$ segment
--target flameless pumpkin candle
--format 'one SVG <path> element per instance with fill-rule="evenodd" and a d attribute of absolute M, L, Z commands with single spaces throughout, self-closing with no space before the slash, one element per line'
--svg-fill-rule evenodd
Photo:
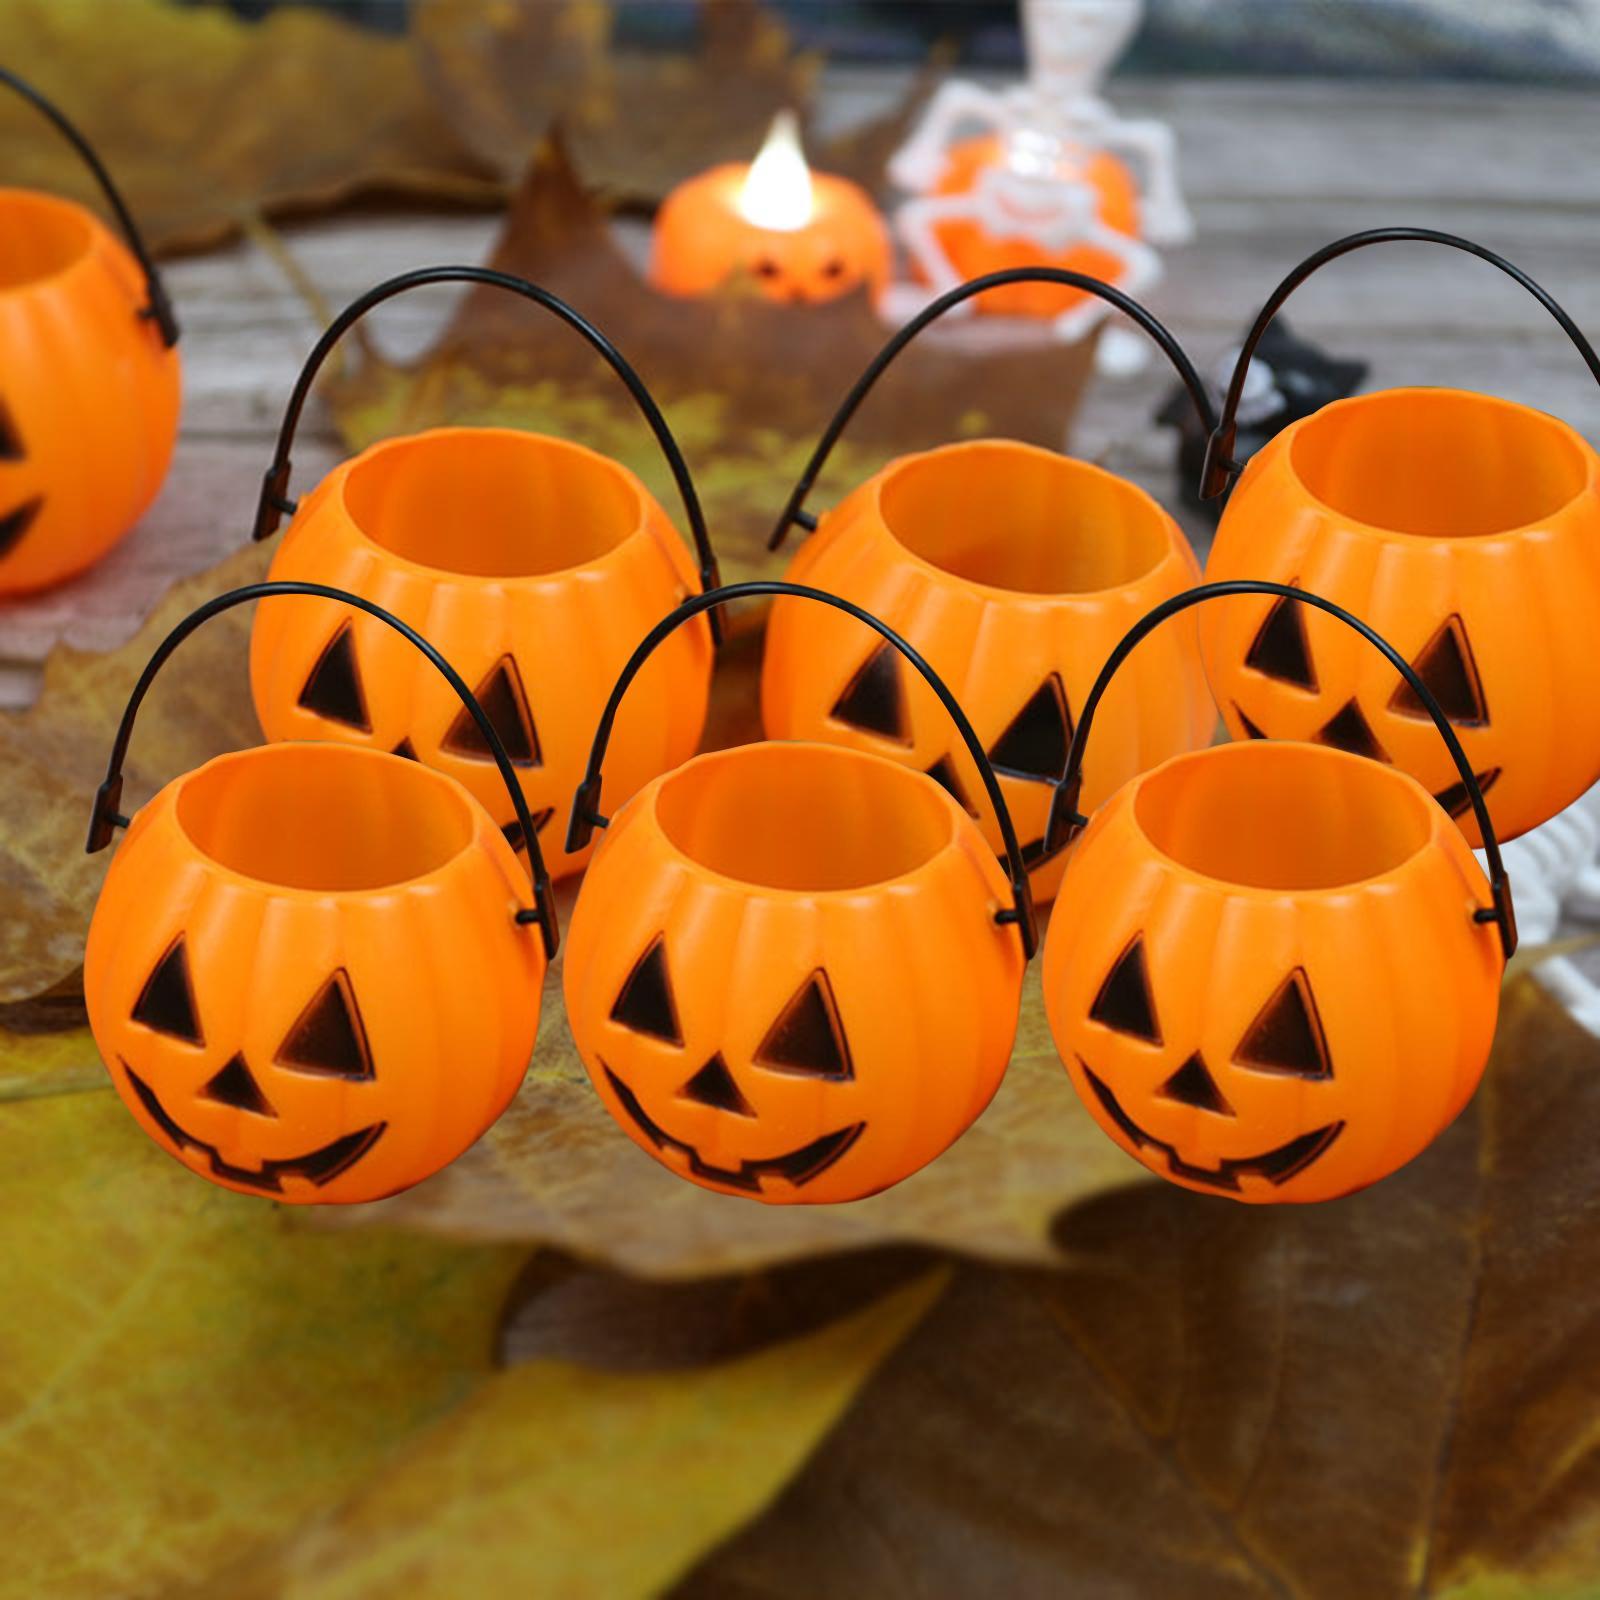
<path fill-rule="evenodd" d="M 827 301 L 865 284 L 876 293 L 888 282 L 891 252 L 887 228 L 867 192 L 846 178 L 811 171 L 804 158 L 794 113 L 785 111 L 776 116 L 763 148 L 753 163 L 725 163 L 685 182 L 671 192 L 658 212 L 652 243 L 650 281 L 663 292 L 688 297 L 712 293 L 737 276 L 748 276 L 769 299 L 800 303 Z"/>

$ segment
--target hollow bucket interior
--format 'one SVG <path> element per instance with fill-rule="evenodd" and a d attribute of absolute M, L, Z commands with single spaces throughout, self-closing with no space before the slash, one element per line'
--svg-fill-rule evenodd
<path fill-rule="evenodd" d="M 90 249 L 92 234 L 89 214 L 73 203 L 25 190 L 0 189 L 0 293 L 25 288 L 60 274 L 80 260 Z"/>
<path fill-rule="evenodd" d="M 818 892 L 862 889 L 904 877 L 927 862 L 952 840 L 958 819 L 953 803 L 937 785 L 912 770 L 870 754 L 819 744 L 766 742 L 699 756 L 665 777 L 655 795 L 656 816 L 668 839 L 681 853 L 711 873 L 766 889 Z"/>
<path fill-rule="evenodd" d="M 374 543 L 407 560 L 443 571 L 488 577 L 536 576 L 563 571 L 593 562 L 620 544 L 642 524 L 646 508 L 638 482 L 614 461 L 580 446 L 545 436 L 506 429 L 437 429 L 383 443 L 352 462 L 343 486 L 344 507 L 362 533 Z"/>
<path fill-rule="evenodd" d="M 926 562 L 967 581 L 1001 589 L 1034 594 L 1086 593 L 1122 587 L 1154 569 L 1167 553 L 1171 536 L 1169 520 L 1156 502 L 1136 486 L 1086 462 L 1011 441 L 989 440 L 947 447 L 904 460 L 886 471 L 879 492 L 879 511 L 893 538 Z"/>
<path fill-rule="evenodd" d="M 1432 835 L 1435 808 L 1427 795 L 1400 771 L 1364 758 L 1320 746 L 1262 741 L 1211 747 L 1176 758 L 1141 779 L 1134 806 L 1138 825 L 1158 851 L 1194 873 L 1229 884 L 1272 890 L 1320 890 L 1355 884 L 1391 873 L 1425 846 Z"/>
<path fill-rule="evenodd" d="M 177 822 L 198 852 L 238 875 L 281 888 L 328 892 L 373 890 L 407 882 L 433 873 L 469 846 L 475 831 L 471 799 L 449 779 L 416 762 L 377 751 L 335 744 L 282 743 L 248 749 L 217 758 L 183 779 L 176 803 Z"/>
<path fill-rule="evenodd" d="M 1589 461 L 1573 430 L 1547 414 L 1494 397 L 1456 390 L 1415 388 L 1377 392 L 1332 403 L 1297 425 L 1291 446 L 1292 469 L 1310 494 L 1343 518 L 1390 532 L 1426 537 L 1477 537 L 1524 527 L 1552 516 L 1581 492 L 1589 480 Z"/>

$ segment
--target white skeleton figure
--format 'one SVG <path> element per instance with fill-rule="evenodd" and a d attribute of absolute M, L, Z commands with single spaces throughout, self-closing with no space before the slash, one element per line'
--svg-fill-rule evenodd
<path fill-rule="evenodd" d="M 1521 937 L 1530 946 L 1555 938 L 1563 912 L 1584 921 L 1600 921 L 1600 789 L 1598 785 L 1544 824 L 1502 846 L 1502 856 L 1513 887 Z M 1540 964 L 1534 972 L 1590 1033 L 1600 1035 L 1600 988 L 1571 957 L 1558 955 Z"/>
<path fill-rule="evenodd" d="M 1023 0 L 1022 8 L 1029 76 L 1024 84 L 995 92 L 963 80 L 948 81 L 935 95 L 915 133 L 889 162 L 889 177 L 913 195 L 898 211 L 895 224 L 912 258 L 938 294 L 962 281 L 937 240 L 938 226 L 950 220 L 973 221 L 994 238 L 1024 238 L 1053 253 L 1078 243 L 1104 250 L 1124 264 L 1117 287 L 1138 295 L 1159 277 L 1160 260 L 1149 246 L 1106 226 L 1099 216 L 1098 194 L 1081 176 L 1085 163 L 1101 150 L 1130 155 L 1142 177 L 1141 226 L 1145 238 L 1157 243 L 1180 242 L 1192 236 L 1192 223 L 1179 190 L 1172 133 L 1162 122 L 1123 119 L 1098 95 L 1102 81 L 1140 23 L 1142 0 Z M 983 171 L 967 193 L 939 196 L 932 193 L 944 173 L 947 150 L 960 128 L 975 123 L 1000 135 L 1005 160 Z M 1105 313 L 1103 303 L 1090 298 L 1058 319 L 1055 331 L 1065 339 L 1077 338 Z M 928 295 L 902 287 L 886 309 L 905 314 L 926 302 Z"/>

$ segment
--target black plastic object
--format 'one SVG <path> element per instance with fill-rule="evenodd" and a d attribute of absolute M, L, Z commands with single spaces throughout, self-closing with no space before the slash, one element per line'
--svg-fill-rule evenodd
<path fill-rule="evenodd" d="M 297 580 L 258 582 L 213 597 L 178 623 L 156 648 L 132 690 L 115 735 L 105 777 L 96 794 L 86 844 L 89 854 L 105 848 L 112 840 L 116 828 L 127 826 L 129 819 L 119 812 L 125 762 L 137 712 L 157 673 L 180 644 L 207 620 L 240 604 L 272 596 L 303 595 L 338 601 L 383 621 L 421 651 L 448 682 L 476 724 L 508 790 L 528 848 L 535 906 L 517 910 L 517 922 L 539 924 L 547 957 L 553 957 L 560 941 L 549 878 L 538 844 L 537 832 L 509 757 L 493 725 L 469 688 L 439 651 L 411 627 L 374 602 L 330 586 Z"/>
<path fill-rule="evenodd" d="M 1249 367 L 1267 328 L 1294 290 L 1326 263 L 1364 247 L 1390 242 L 1416 242 L 1440 244 L 1476 256 L 1512 278 L 1536 298 L 1562 328 L 1600 384 L 1600 357 L 1576 323 L 1560 304 L 1527 273 L 1493 250 L 1464 237 L 1433 229 L 1401 226 L 1369 230 L 1342 237 L 1319 249 L 1292 269 L 1277 286 L 1259 312 L 1239 350 L 1220 417 L 1209 438 L 1200 476 L 1199 495 L 1207 501 L 1225 494 L 1244 467 L 1236 460 L 1238 412 Z"/>
<path fill-rule="evenodd" d="M 138 314 L 155 323 L 166 346 L 170 348 L 177 344 L 180 334 L 174 311 L 156 267 L 133 217 L 114 181 L 89 142 L 62 111 L 31 85 L 7 69 L 0 67 L 0 83 L 11 89 L 49 120 L 80 156 L 97 181 L 146 280 L 147 304 Z"/>
<path fill-rule="evenodd" d="M 1042 266 L 1003 269 L 967 281 L 935 299 L 892 336 L 864 370 L 834 414 L 790 496 L 768 542 L 768 550 L 780 549 L 793 522 L 814 529 L 816 521 L 801 508 L 828 458 L 858 408 L 889 365 L 921 331 L 955 307 L 988 290 L 1018 283 L 1045 283 L 1071 287 L 1101 299 L 1123 313 L 1147 333 L 1172 363 L 1208 435 L 1215 429 L 1215 413 L 1203 381 L 1174 335 L 1141 303 L 1099 278 L 1069 270 Z"/>
<path fill-rule="evenodd" d="M 1479 827 L 1488 864 L 1494 905 L 1474 912 L 1475 921 L 1498 923 L 1504 954 L 1509 961 L 1518 943 L 1511 889 L 1481 785 L 1453 729 L 1437 701 L 1411 664 L 1373 628 L 1334 602 L 1309 591 L 1268 581 L 1242 579 L 1203 584 L 1176 595 L 1151 610 L 1125 634 L 1103 665 L 1080 712 L 1063 773 L 1054 790 L 1045 829 L 1046 848 L 1061 849 L 1071 842 L 1090 819 L 1076 809 L 1082 783 L 1082 763 L 1088 734 L 1097 707 L 1113 675 L 1141 641 L 1161 623 L 1203 601 L 1235 595 L 1266 595 L 1304 603 L 1339 619 L 1376 647 L 1399 673 L 1439 731 L 1453 761 Z"/>
<path fill-rule="evenodd" d="M 575 794 L 565 849 L 574 854 L 588 845 L 595 827 L 607 827 L 609 819 L 600 812 L 601 768 L 615 719 L 628 686 L 659 644 L 677 628 L 700 613 L 747 597 L 778 596 L 812 600 L 838 609 L 873 629 L 902 655 L 932 689 L 951 718 L 976 765 L 999 824 L 1012 885 L 1013 904 L 995 914 L 998 924 L 1017 924 L 1027 959 L 1035 953 L 1037 938 L 1029 879 L 1012 820 L 991 764 L 959 703 L 933 668 L 907 641 L 871 613 L 832 593 L 778 580 L 758 580 L 730 585 L 689 598 L 652 628 L 633 652 L 611 692 L 596 729 L 584 777 Z"/>
<path fill-rule="evenodd" d="M 295 432 L 317 374 L 343 335 L 370 310 L 395 296 L 430 284 L 466 282 L 507 290 L 542 306 L 580 334 L 617 374 L 649 426 L 669 466 L 680 496 L 697 555 L 703 590 L 715 589 L 721 580 L 700 501 L 685 459 L 656 401 L 637 372 L 603 333 L 557 295 L 522 277 L 476 266 L 437 266 L 412 270 L 376 284 L 345 307 L 318 339 L 295 381 L 279 430 L 273 461 L 263 478 L 254 525 L 253 539 L 264 540 L 277 530 L 283 515 L 293 515 L 298 503 L 287 496 Z M 711 618 L 713 643 L 721 643 L 720 618 Z"/>

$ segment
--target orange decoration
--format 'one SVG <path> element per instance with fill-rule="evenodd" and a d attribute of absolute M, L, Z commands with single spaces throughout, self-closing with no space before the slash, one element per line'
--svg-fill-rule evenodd
<path fill-rule="evenodd" d="M 484 809 L 453 779 L 393 755 L 332 744 L 285 743 L 231 753 L 170 782 L 135 815 L 108 872 L 90 927 L 83 980 L 92 1030 L 116 1089 L 147 1134 L 195 1172 L 226 1187 L 294 1204 L 359 1202 L 394 1193 L 435 1172 L 462 1153 L 502 1111 L 520 1085 L 536 1036 L 542 983 L 556 932 L 536 847 L 534 884 Z M 132 721 L 151 678 L 178 643 L 206 618 L 244 600 L 288 591 L 270 582 L 225 594 L 188 618 L 160 647 L 130 700 L 97 804 L 89 848 L 110 842 Z M 443 672 L 470 715 L 487 726 L 483 711 L 435 650 L 391 618 L 388 622 Z M 491 730 L 484 735 L 508 784 L 515 785 L 508 757 Z M 356 605 L 381 620 L 381 609 L 323 589 L 322 599 Z"/>
<path fill-rule="evenodd" d="M 789 579 L 843 595 L 900 631 L 950 685 L 978 731 L 1022 833 L 1036 900 L 1054 896 L 1064 866 L 1042 839 L 1052 784 L 1061 777 L 1076 715 L 1098 667 L 1133 620 L 1198 580 L 1199 566 L 1176 522 L 1142 489 L 1096 466 L 1013 440 L 978 440 L 895 460 L 824 515 L 787 570 Z M 823 739 L 883 755 L 935 776 L 977 818 L 978 776 L 927 692 L 888 649 L 850 618 L 778 600 L 768 625 L 762 680 L 763 717 L 769 737 Z M 1153 641 L 1111 691 L 1105 742 L 1097 745 L 1088 779 L 1093 804 L 1142 768 L 1208 741 L 1217 722 L 1189 619 Z M 891 341 L 836 416 L 780 524 L 780 536 L 856 405 L 918 324 Z M 1127 303 L 1190 378 L 1205 416 L 1210 406 L 1176 342 L 1142 307 L 1100 284 L 1117 304 Z M 944 297 L 920 325 L 991 283 L 979 279 Z M 1029 281 L 1058 282 L 1049 269 L 1030 269 Z M 1001 843 L 993 823 L 982 823 L 992 846 Z"/>
<path fill-rule="evenodd" d="M 675 187 L 660 207 L 655 221 L 649 276 L 656 288 L 673 295 L 698 296 L 715 292 L 736 276 L 745 276 L 768 298 L 784 302 L 823 302 L 866 285 L 875 295 L 888 283 L 892 251 L 886 225 L 867 192 L 846 178 L 810 171 L 804 162 L 792 113 L 778 117 L 755 164 L 726 164 Z"/>
<path fill-rule="evenodd" d="M 579 869 L 584 857 L 562 849 L 569 800 L 609 685 L 640 633 L 700 585 L 694 561 L 666 514 L 634 474 L 605 456 L 554 438 L 502 428 L 440 428 L 378 443 L 332 471 L 298 507 L 270 569 L 273 579 L 315 581 L 373 597 L 434 640 L 475 690 L 511 757 L 554 874 Z M 382 623 L 318 600 L 299 598 L 260 606 L 251 637 L 251 682 L 258 716 L 269 739 L 335 739 L 409 756 L 456 777 L 488 809 L 519 851 L 526 845 L 481 737 L 448 690 Z M 618 731 L 616 781 L 624 794 L 685 760 L 698 745 L 709 692 L 713 634 L 704 622 L 676 638 L 650 668 Z M 415 284 L 468 279 L 523 293 L 585 331 L 627 381 L 672 460 L 711 582 L 716 575 L 697 499 L 667 426 L 630 367 L 598 334 L 537 286 L 477 269 L 442 268 L 408 274 L 368 292 L 328 330 L 300 376 L 257 526 L 271 532 L 287 475 L 288 442 L 314 373 L 338 336 L 369 307 Z"/>
<path fill-rule="evenodd" d="M 177 435 L 180 379 L 176 324 L 163 289 L 119 193 L 81 134 L 31 87 L 1 68 L 0 85 L 10 87 L 46 116 L 83 157 L 97 177 L 130 243 L 121 243 L 86 207 L 21 189 L 0 189 L 0 346 L 7 354 L 0 380 L 0 594 L 24 592 L 52 584 L 94 563 L 135 525 L 164 481 Z"/>
<path fill-rule="evenodd" d="M 945 220 L 935 225 L 934 233 L 951 266 L 964 279 L 1007 268 L 1047 265 L 1113 280 L 1122 274 L 1125 263 L 1107 251 L 1087 243 L 1056 251 L 1043 250 L 1025 237 L 995 239 L 975 221 Z M 1106 226 L 1132 238 L 1139 238 L 1139 189 L 1127 165 L 1105 151 L 1095 151 L 1077 166 L 1073 177 L 1091 187 L 1098 196 L 1098 215 Z M 981 314 L 1055 318 L 1084 300 L 1084 292 L 1064 285 L 1031 282 L 1002 287 L 980 298 L 975 309 Z M 986 135 L 958 142 L 947 151 L 946 168 L 933 193 L 944 195 L 969 192 L 982 170 L 1000 164 L 1004 149 L 999 135 Z"/>
<path fill-rule="evenodd" d="M 1495 845 L 1489 882 L 1445 810 L 1406 772 L 1320 743 L 1241 742 L 1188 753 L 1134 778 L 1097 811 L 1071 852 L 1042 967 L 1048 1018 L 1074 1086 L 1103 1131 L 1152 1171 L 1187 1188 L 1251 1203 L 1327 1200 L 1389 1175 L 1425 1148 L 1465 1105 L 1481 1076 L 1493 1038 L 1503 969 L 1516 940 L 1510 893 Z M 1282 592 L 1281 587 L 1246 583 L 1202 587 L 1163 608 L 1165 615 L 1214 595 Z M 1466 783 L 1471 774 L 1436 701 L 1417 681 L 1430 731 L 1441 730 Z M 1391 648 L 1359 623 L 1355 631 L 1399 663 Z M 1081 746 L 1100 684 L 1079 730 Z M 1160 614 L 1129 634 L 1135 643 Z"/>
<path fill-rule="evenodd" d="M 779 1204 L 849 1201 L 891 1186 L 937 1156 L 969 1126 L 995 1092 L 1010 1053 L 1033 930 L 1025 871 L 1007 818 L 1011 884 L 974 821 L 935 781 L 879 756 L 822 744 L 762 742 L 700 756 L 646 786 L 618 812 L 587 871 L 571 926 L 563 979 L 570 1029 L 602 1102 L 636 1143 L 679 1176 L 716 1191 Z M 603 822 L 595 811 L 609 722 L 634 673 L 668 631 L 703 609 L 743 596 L 783 593 L 843 606 L 834 596 L 761 581 L 698 596 L 657 627 L 635 653 L 612 695 L 574 812 L 575 832 Z M 983 775 L 990 804 L 1005 806 L 972 731 L 942 685 L 936 687 Z M 879 624 L 886 649 L 905 645 Z"/>
<path fill-rule="evenodd" d="M 1600 780 L 1600 695 L 1595 694 L 1595 619 L 1600 616 L 1600 456 L 1571 426 L 1544 413 L 1491 396 L 1446 389 L 1397 389 L 1340 400 L 1285 428 L 1248 462 L 1225 508 L 1206 568 L 1207 578 L 1260 577 L 1322 593 L 1356 613 L 1397 646 L 1432 690 L 1464 745 L 1502 837 L 1513 837 L 1547 820 Z M 1483 842 L 1462 785 L 1441 752 L 1416 697 L 1386 663 L 1360 650 L 1357 640 L 1296 602 L 1251 600 L 1215 608 L 1201 622 L 1207 672 L 1233 735 L 1314 740 L 1395 764 L 1414 775 L 1457 820 L 1470 843 Z M 1364 243 L 1420 238 L 1471 250 L 1529 287 L 1564 325 L 1599 380 L 1600 359 L 1562 310 L 1518 270 L 1471 243 L 1427 230 L 1391 229 L 1336 242 L 1291 275 L 1265 307 L 1240 358 L 1243 363 L 1290 289 L 1324 261 Z M 1235 398 L 1231 393 L 1220 436 L 1213 440 L 1211 492 L 1226 486 Z"/>

